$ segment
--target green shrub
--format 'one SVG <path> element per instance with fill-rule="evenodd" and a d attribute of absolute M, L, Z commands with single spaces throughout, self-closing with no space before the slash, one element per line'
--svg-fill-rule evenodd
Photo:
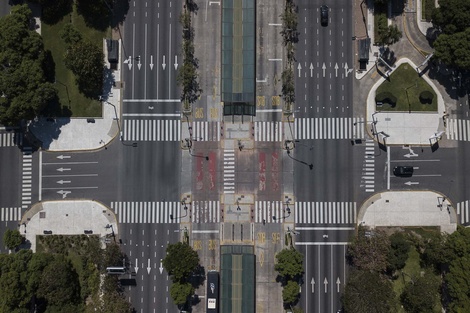
<path fill-rule="evenodd" d="M 388 92 L 382 92 L 378 94 L 377 94 L 375 99 L 376 103 L 379 102 L 390 104 L 392 107 L 396 105 L 397 99 L 392 93 Z"/>
<path fill-rule="evenodd" d="M 419 99 L 422 104 L 431 104 L 433 100 L 433 95 L 431 91 L 425 90 L 426 91 L 422 91 L 419 96 Z"/>

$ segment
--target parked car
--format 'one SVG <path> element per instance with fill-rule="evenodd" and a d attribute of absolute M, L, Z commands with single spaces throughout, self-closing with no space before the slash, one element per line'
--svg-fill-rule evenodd
<path fill-rule="evenodd" d="M 413 175 L 413 171 L 414 171 L 412 166 L 397 166 L 393 169 L 393 173 L 395 176 L 402 177 L 410 177 Z"/>
<path fill-rule="evenodd" d="M 320 11 L 321 25 L 323 26 L 327 26 L 328 24 L 328 17 L 329 7 L 325 5 L 323 5 L 320 7 Z"/>

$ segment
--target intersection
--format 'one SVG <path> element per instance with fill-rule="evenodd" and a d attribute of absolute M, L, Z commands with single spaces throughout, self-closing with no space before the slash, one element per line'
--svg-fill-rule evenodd
<path fill-rule="evenodd" d="M 470 206 L 465 187 L 469 175 L 465 157 L 469 142 L 468 95 L 452 102 L 457 114 L 450 116 L 445 126 L 438 124 L 446 133 L 436 151 L 423 144 L 401 142 L 380 147 L 369 129 L 374 118 L 365 108 L 369 89 L 378 80 L 373 69 L 360 81 L 355 79 L 354 4 L 338 1 L 331 2 L 328 27 L 320 26 L 320 1 L 298 0 L 299 40 L 297 44 L 295 70 L 296 102 L 292 114 L 286 116 L 282 109 L 280 76 L 284 65 L 280 33 L 282 1 L 258 0 L 257 4 L 256 101 L 256 117 L 224 116 L 220 98 L 221 58 L 220 1 L 197 1 L 200 10 L 193 16 L 202 95 L 194 105 L 191 115 L 183 114 L 176 77 L 181 61 L 181 26 L 178 20 L 183 8 L 178 1 L 132 2 L 122 29 L 119 86 L 104 100 L 116 109 L 93 124 L 100 133 L 91 137 L 79 134 L 88 124 L 71 121 L 64 124 L 58 137 L 50 140 L 52 149 L 36 151 L 17 131 L 2 130 L 0 136 L 0 168 L 2 172 L 0 195 L 0 221 L 3 229 L 19 227 L 19 222 L 30 206 L 40 202 L 89 199 L 101 203 L 115 213 L 121 246 L 127 257 L 126 264 L 135 283 L 125 286 L 126 294 L 137 312 L 177 312 L 169 293 L 170 280 L 161 265 L 167 245 L 181 240 L 182 233 L 188 231 L 191 245 L 198 253 L 205 271 L 220 269 L 220 245 L 242 245 L 254 246 L 256 265 L 256 294 L 260 296 L 256 312 L 282 312 L 281 291 L 273 270 L 275 254 L 284 248 L 284 234 L 293 231 L 294 247 L 304 255 L 304 273 L 299 304 L 307 312 L 338 312 L 341 308 L 341 298 L 348 271 L 346 259 L 347 245 L 359 222 L 358 214 L 365 203 L 380 192 L 430 190 L 443 194 L 451 203 L 460 224 L 470 224 Z M 397 165 L 412 165 L 415 174 L 410 178 L 394 177 L 390 170 Z M 202 301 L 192 309 L 197 312 L 205 312 L 205 286 L 196 291 Z M 75 149 L 70 141 L 61 141 L 61 137 L 75 138 L 82 146 Z M 273 294 L 278 301 L 269 301 Z"/>

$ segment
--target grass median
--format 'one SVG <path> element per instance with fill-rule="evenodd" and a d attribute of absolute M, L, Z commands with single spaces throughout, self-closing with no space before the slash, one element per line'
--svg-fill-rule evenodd
<path fill-rule="evenodd" d="M 389 79 L 383 82 L 378 88 L 375 95 L 379 95 L 383 93 L 388 93 L 392 95 L 396 98 L 396 102 L 394 106 L 384 103 L 383 105 L 377 106 L 377 111 L 418 112 L 437 112 L 437 96 L 433 89 L 423 78 L 419 76 L 415 69 L 409 64 L 406 63 L 401 65 L 390 75 Z M 430 92 L 432 96 L 430 103 L 422 103 L 420 97 L 424 91 Z"/>
<path fill-rule="evenodd" d="M 101 102 L 84 96 L 79 90 L 75 82 L 75 76 L 70 70 L 65 67 L 64 60 L 64 55 L 66 50 L 66 46 L 59 34 L 62 29 L 66 24 L 71 23 L 75 26 L 82 36 L 102 48 L 103 38 L 110 37 L 110 29 L 103 31 L 96 30 L 86 26 L 85 22 L 82 16 L 78 14 L 74 5 L 73 12 L 55 24 L 51 25 L 42 23 L 42 35 L 46 49 L 50 50 L 55 64 L 55 68 L 56 86 L 58 93 L 61 110 L 56 110 L 56 116 L 70 115 L 73 117 L 101 117 L 102 113 Z M 71 112 L 66 115 L 65 112 Z"/>

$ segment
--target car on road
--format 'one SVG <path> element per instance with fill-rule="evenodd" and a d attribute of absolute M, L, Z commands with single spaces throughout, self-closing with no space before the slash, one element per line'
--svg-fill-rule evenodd
<path fill-rule="evenodd" d="M 393 173 L 394 175 L 400 177 L 411 177 L 413 174 L 413 167 L 411 166 L 396 166 L 395 168 L 394 166 Z"/>
<path fill-rule="evenodd" d="M 328 6 L 324 5 L 323 4 L 320 8 L 320 12 L 321 24 L 323 26 L 327 26 L 328 24 L 328 13 L 329 9 Z"/>

